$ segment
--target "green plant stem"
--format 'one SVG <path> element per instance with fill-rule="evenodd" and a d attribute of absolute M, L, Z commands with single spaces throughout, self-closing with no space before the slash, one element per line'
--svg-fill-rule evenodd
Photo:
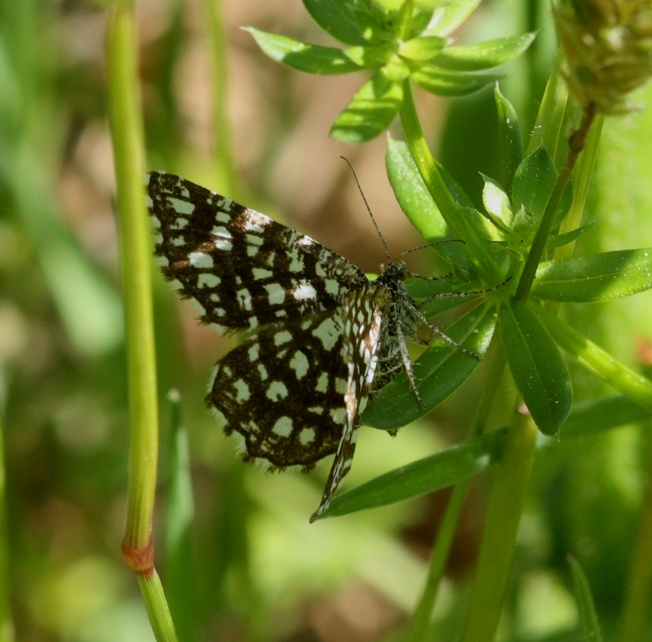
<path fill-rule="evenodd" d="M 577 163 L 573 177 L 573 198 L 570 210 L 560 225 L 560 233 L 569 232 L 581 226 L 590 184 L 592 178 L 597 157 L 598 147 L 604 123 L 604 115 L 597 115 L 588 135 L 585 148 Z M 572 257 L 575 246 L 575 241 L 556 248 L 554 258 L 558 260 Z"/>
<path fill-rule="evenodd" d="M 468 609 L 468 615 L 461 642 L 490 642 L 494 639 L 508 585 L 512 567 L 517 532 L 527 493 L 538 432 L 530 417 L 516 410 L 508 432 L 503 457 L 500 464 L 496 469 L 481 546 Z"/>
<path fill-rule="evenodd" d="M 222 18 L 220 2 L 215 0 L 204 0 L 204 11 L 207 18 L 207 34 L 211 55 L 211 80 L 213 107 L 212 121 L 215 150 L 215 158 L 217 159 L 221 188 L 224 193 L 236 195 L 237 191 L 237 181 L 231 136 L 231 126 L 227 111 L 228 79 L 227 52 L 225 30 Z"/>
<path fill-rule="evenodd" d="M 473 479 L 469 478 L 455 485 L 448 502 L 442 523 L 439 527 L 431 556 L 426 583 L 413 617 L 410 633 L 405 642 L 425 642 L 428 638 L 428 630 L 439 587 L 449 558 L 454 537 L 469 489 Z M 485 378 L 487 384 L 483 389 L 475 414 L 471 436 L 475 436 L 483 433 L 488 415 L 495 401 L 505 364 L 505 356 L 503 351 L 499 349 L 499 342 L 494 341 L 485 361 L 489 363 L 489 369 Z"/>
<path fill-rule="evenodd" d="M 117 210 L 123 287 L 124 291 L 130 421 L 131 427 L 128 509 L 125 542 L 131 548 L 143 548 L 149 544 L 155 495 L 158 435 L 157 397 L 150 268 L 150 232 L 144 206 L 142 180 L 144 169 L 142 124 L 136 76 L 135 41 L 133 6 L 122 1 L 113 8 L 107 37 L 107 53 L 111 130 L 114 150 L 117 188 Z"/>
<path fill-rule="evenodd" d="M 139 575 L 138 580 L 139 586 L 156 640 L 160 642 L 175 642 L 177 637 L 166 600 L 162 585 L 158 574 L 155 569 L 149 576 Z"/>
<path fill-rule="evenodd" d="M 136 70 L 134 8 L 132 3 L 124 1 L 116 4 L 111 10 L 106 42 L 111 132 L 114 150 L 117 191 L 117 207 L 122 279 L 124 292 L 127 353 L 127 369 L 130 423 L 129 479 L 127 517 L 122 549 L 125 561 L 137 573 L 140 588 L 158 641 L 176 641 L 174 628 L 156 570 L 151 535 L 156 483 L 158 448 L 158 424 L 156 370 L 151 289 L 150 230 L 144 206 L 143 186 L 144 166 L 142 120 Z"/>
<path fill-rule="evenodd" d="M 477 235 L 474 230 L 466 225 L 460 208 L 454 199 L 439 170 L 436 162 L 430 151 L 419 122 L 409 80 L 405 80 L 404 85 L 404 94 L 400 112 L 400 116 L 408 147 L 428 190 L 450 230 L 453 237 L 463 239 L 469 246 L 469 256 L 481 273 L 490 281 L 497 282 L 502 278 L 498 267 L 489 254 L 486 245 Z"/>
<path fill-rule="evenodd" d="M 429 627 L 439 588 L 445 572 L 456 531 L 469 489 L 473 480 L 469 478 L 454 486 L 446 507 L 445 513 L 438 530 L 435 543 L 432 551 L 425 586 L 414 614 L 409 635 L 405 642 L 424 642 L 428 639 Z"/>
<path fill-rule="evenodd" d="M 571 176 L 579 155 L 584 148 L 585 142 L 595 117 L 595 110 L 591 104 L 583 111 L 581 124 L 570 138 L 565 162 L 558 176 L 548 201 L 540 224 L 535 236 L 515 294 L 515 299 L 525 302 L 529 295 L 539 264 L 542 259 L 558 205 Z"/>

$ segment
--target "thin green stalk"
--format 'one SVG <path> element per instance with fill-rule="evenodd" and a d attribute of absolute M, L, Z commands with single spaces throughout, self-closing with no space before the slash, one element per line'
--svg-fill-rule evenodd
<path fill-rule="evenodd" d="M 517 533 L 526 498 L 532 464 L 534 459 L 538 431 L 530 417 L 516 410 L 508 432 L 503 457 L 500 464 L 496 469 L 481 546 L 468 609 L 468 615 L 461 642 L 490 642 L 494 640 L 511 574 Z"/>
<path fill-rule="evenodd" d="M 569 212 L 562 222 L 560 229 L 560 233 L 570 232 L 580 226 L 584 217 L 586 202 L 588 197 L 589 187 L 592 179 L 597 158 L 598 149 L 604 122 L 604 115 L 598 115 L 595 120 L 588 135 L 585 148 L 577 163 L 573 176 L 573 200 Z M 568 243 L 556 249 L 554 255 L 555 259 L 569 258 L 573 253 L 575 243 Z"/>
<path fill-rule="evenodd" d="M 141 575 L 138 576 L 138 582 L 155 638 L 159 642 L 175 642 L 177 637 L 166 600 L 162 585 L 158 574 L 155 569 L 149 576 Z"/>
<path fill-rule="evenodd" d="M 237 194 L 237 181 L 231 136 L 231 125 L 227 111 L 228 81 L 227 51 L 225 29 L 222 19 L 221 9 L 219 0 L 204 0 L 204 11 L 207 18 L 207 35 L 210 47 L 211 61 L 211 80 L 213 107 L 212 123 L 216 158 L 220 175 L 220 183 L 223 192 L 229 194 Z"/>
<path fill-rule="evenodd" d="M 459 206 L 455 201 L 440 172 L 436 162 L 431 153 L 421 128 L 413 98 L 409 80 L 405 80 L 404 85 L 404 94 L 400 112 L 401 121 L 409 149 L 430 194 L 454 237 L 464 240 L 467 244 L 470 258 L 490 282 L 498 282 L 502 277 L 499 268 L 489 254 L 485 243 L 475 234 L 474 230 L 467 227 Z"/>
<path fill-rule="evenodd" d="M 127 519 L 122 547 L 124 560 L 136 573 L 154 632 L 158 641 L 175 641 L 177 636 L 154 564 L 154 553 L 151 535 L 155 496 L 158 450 L 158 417 L 150 258 L 150 230 L 144 206 L 143 186 L 144 166 L 142 120 L 138 87 L 134 11 L 133 3 L 120 2 L 111 9 L 106 42 L 110 123 L 114 151 L 117 191 L 117 207 L 122 279 L 124 291 L 130 431 L 129 476 Z"/>
<path fill-rule="evenodd" d="M 157 398 L 150 268 L 150 232 L 144 206 L 142 179 L 145 172 L 139 96 L 136 76 L 135 41 L 133 7 L 129 4 L 121 2 L 113 8 L 107 36 L 107 53 L 111 130 L 114 150 L 117 187 L 117 210 L 123 287 L 124 291 L 131 442 L 129 480 L 129 505 L 125 538 L 128 547 L 139 549 L 149 544 L 155 496 L 158 436 Z"/>
<path fill-rule="evenodd" d="M 539 306 L 533 306 L 532 310 L 541 318 L 557 345 L 569 354 L 586 369 L 593 372 L 612 387 L 646 410 L 652 413 L 652 382 L 641 373 L 631 368 L 616 358 L 569 325 Z"/>
<path fill-rule="evenodd" d="M 409 636 L 405 642 L 423 642 L 427 640 L 429 626 L 439 587 L 444 574 L 455 534 L 472 479 L 472 477 L 455 485 L 447 505 L 443 520 L 438 530 L 431 557 L 425 587 L 414 614 Z M 476 411 L 472 426 L 471 437 L 484 432 L 488 415 L 497 397 L 497 391 L 500 384 L 505 364 L 504 352 L 500 348 L 499 342 L 494 341 L 485 360 L 489 363 L 489 369 L 485 378 L 487 384 L 483 389 Z"/>

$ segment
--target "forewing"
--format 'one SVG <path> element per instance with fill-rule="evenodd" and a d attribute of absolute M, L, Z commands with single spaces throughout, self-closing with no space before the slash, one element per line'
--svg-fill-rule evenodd
<path fill-rule="evenodd" d="M 345 421 L 345 394 L 347 387 L 348 370 L 344 355 L 343 333 L 345 326 L 340 307 L 299 320 L 267 326 L 247 339 L 218 362 L 213 382 L 206 398 L 226 432 L 238 438 L 245 461 L 256 461 L 276 469 L 295 465 L 309 471 L 319 459 L 335 452 L 340 442 Z"/>
<path fill-rule="evenodd" d="M 156 249 L 164 274 L 185 297 L 192 298 L 202 309 L 201 321 L 229 329 L 254 328 L 281 320 L 290 320 L 339 306 L 348 292 L 365 286 L 368 282 L 363 272 L 342 256 L 324 247 L 312 239 L 274 221 L 265 215 L 243 206 L 180 177 L 161 172 L 152 172 L 147 177 L 148 207 L 157 230 Z"/>
<path fill-rule="evenodd" d="M 357 441 L 359 426 L 359 417 L 367 403 L 377 368 L 382 324 L 387 319 L 386 312 L 390 301 L 387 291 L 368 288 L 350 295 L 343 309 L 344 326 L 343 331 L 342 356 L 346 363 L 345 420 L 340 440 L 320 505 L 311 518 L 312 522 L 328 509 L 333 497 L 336 495 L 351 467 Z"/>

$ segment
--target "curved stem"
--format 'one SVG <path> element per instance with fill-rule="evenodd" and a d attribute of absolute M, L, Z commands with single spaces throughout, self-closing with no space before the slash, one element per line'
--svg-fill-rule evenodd
<path fill-rule="evenodd" d="M 420 125 L 409 80 L 404 81 L 404 95 L 400 111 L 400 116 L 408 147 L 428 190 L 453 236 L 459 239 L 463 239 L 468 246 L 470 259 L 481 274 L 490 282 L 496 282 L 503 278 L 498 267 L 489 254 L 486 243 L 479 237 L 465 219 L 461 208 L 454 198 L 439 169 L 437 163 L 431 153 Z"/>

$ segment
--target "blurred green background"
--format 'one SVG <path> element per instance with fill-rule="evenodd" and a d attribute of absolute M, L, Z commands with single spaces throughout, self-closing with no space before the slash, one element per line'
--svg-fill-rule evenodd
<path fill-rule="evenodd" d="M 76 1 L 0 0 L 0 377 L 6 471 L 6 518 L 1 535 L 7 562 L 0 579 L 7 624 L 13 618 L 16 639 L 33 641 L 145 641 L 153 639 L 135 579 L 121 561 L 119 548 L 125 516 L 128 433 L 123 325 L 114 212 L 114 178 L 108 125 L 103 43 L 108 12 L 102 5 Z M 179 625 L 188 640 L 370 641 L 398 639 L 420 591 L 428 554 L 447 493 L 309 526 L 329 469 L 326 464 L 310 476 L 266 474 L 242 464 L 202 403 L 212 365 L 233 343 L 196 323 L 193 308 L 177 299 L 157 274 L 155 296 L 162 426 L 159 503 L 155 532 L 158 565 Z M 138 2 L 140 67 L 149 169 L 164 169 L 223 192 L 316 238 L 372 272 L 385 257 L 342 155 L 351 159 L 393 253 L 420 244 L 395 204 L 384 173 L 384 138 L 355 148 L 328 140 L 328 128 L 360 83 L 354 75 L 323 79 L 291 72 L 266 59 L 239 26 L 248 25 L 310 41 L 324 42 L 299 1 L 223 3 L 228 92 L 213 92 L 210 37 L 203 2 Z M 573 554 L 585 568 L 606 631 L 617 618 L 646 485 L 650 445 L 645 427 L 631 426 L 595 439 L 559 445 L 541 453 L 533 479 L 530 508 L 524 519 L 504 640 L 577 640 L 577 615 L 565 557 Z M 601 223 L 582 242 L 591 250 L 652 246 L 651 210 L 652 116 L 649 109 L 607 123 L 588 217 Z M 453 103 L 420 95 L 421 116 L 439 156 L 476 199 L 482 184 L 478 172 L 492 173 L 493 111 L 490 92 Z M 435 413 L 391 438 L 379 431 L 363 429 L 348 487 L 462 439 L 482 380 L 480 375 Z M 554 50 L 547 9 L 534 1 L 487 1 L 458 36 L 469 42 L 541 28 L 540 40 L 504 84 L 529 128 Z M 165 557 L 169 438 L 168 389 L 178 388 L 189 440 L 195 516 L 191 536 L 192 555 L 171 587 L 165 575 L 177 561 Z M 649 294 L 566 313 L 574 323 L 629 364 L 647 368 L 652 362 Z M 479 477 L 466 507 L 437 614 L 432 640 L 447 640 L 458 629 L 482 525 L 487 478 Z M 226 108 L 233 149 L 225 156 L 213 127 L 215 105 Z M 578 370 L 575 383 L 579 400 L 606 394 L 593 378 Z M 12 639 L 8 625 L 0 629 L 0 641 Z"/>

